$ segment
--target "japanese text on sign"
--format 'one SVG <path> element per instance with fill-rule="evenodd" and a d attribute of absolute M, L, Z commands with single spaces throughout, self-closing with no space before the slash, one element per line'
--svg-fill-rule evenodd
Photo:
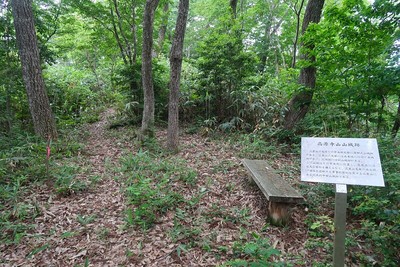
<path fill-rule="evenodd" d="M 384 186 L 383 177 L 376 139 L 335 138 L 302 138 L 301 169 L 301 181 L 318 182 L 342 184 Z"/>

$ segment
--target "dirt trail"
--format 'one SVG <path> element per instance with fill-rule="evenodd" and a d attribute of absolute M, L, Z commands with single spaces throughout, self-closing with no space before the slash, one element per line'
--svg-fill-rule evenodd
<path fill-rule="evenodd" d="M 2 260 L 6 266 L 84 266 L 86 259 L 90 266 L 213 266 L 223 263 L 227 258 L 232 257 L 232 252 L 223 253 L 224 247 L 230 251 L 236 241 L 240 241 L 243 236 L 243 227 L 249 232 L 263 233 L 282 253 L 304 254 L 305 233 L 301 230 L 304 226 L 300 214 L 294 218 L 295 222 L 290 229 L 271 228 L 265 229 L 266 201 L 258 190 L 248 185 L 246 175 L 236 154 L 238 152 L 222 142 L 210 142 L 198 135 L 181 135 L 180 140 L 182 149 L 177 156 L 187 161 L 188 166 L 196 170 L 199 182 L 190 194 L 205 189 L 207 193 L 203 197 L 195 209 L 187 217 L 203 223 L 195 226 L 202 230 L 195 235 L 195 244 L 186 251 L 178 248 L 185 240 L 173 242 L 170 233 L 174 225 L 174 213 L 169 212 L 158 220 L 157 224 L 147 232 L 124 227 L 124 212 L 127 208 L 121 186 L 114 177 L 118 177 L 117 167 L 120 158 L 126 151 L 136 151 L 131 142 L 115 139 L 106 130 L 107 118 L 113 115 L 114 111 L 110 109 L 103 113 L 99 122 L 87 126 L 88 136 L 84 152 L 77 157 L 82 169 L 89 169 L 77 178 L 85 180 L 95 177 L 101 177 L 100 181 L 92 186 L 85 192 L 81 192 L 64 197 L 56 196 L 50 187 L 39 188 L 31 197 L 32 201 L 36 202 L 41 215 L 36 218 L 34 230 L 17 245 L 1 246 Z M 156 137 L 161 143 L 165 142 L 167 132 L 159 130 Z M 208 216 L 208 221 L 204 220 L 203 216 Z"/>
<path fill-rule="evenodd" d="M 35 229 L 18 245 L 9 247 L 5 254 L 4 258 L 9 266 L 67 266 L 82 265 L 88 257 L 90 265 L 107 266 L 114 266 L 125 261 L 125 249 L 132 244 L 126 242 L 129 238 L 127 233 L 123 231 L 124 221 L 125 200 L 119 185 L 106 169 L 106 165 L 117 161 L 121 153 L 120 149 L 115 145 L 116 141 L 105 135 L 105 128 L 108 117 L 113 115 L 114 111 L 110 109 L 103 113 L 99 122 L 87 126 L 88 136 L 84 151 L 78 158 L 81 168 L 89 168 L 90 176 L 102 178 L 97 184 L 89 187 L 87 192 L 78 193 L 69 196 L 61 197 L 54 195 L 49 188 L 39 188 L 39 192 L 32 192 L 37 195 L 33 197 L 37 202 L 42 215 L 35 219 Z M 88 177 L 77 177 L 86 181 Z"/>

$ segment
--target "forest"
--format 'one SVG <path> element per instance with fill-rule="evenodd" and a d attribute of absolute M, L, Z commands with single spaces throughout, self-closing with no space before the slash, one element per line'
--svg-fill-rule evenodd
<path fill-rule="evenodd" d="M 301 182 L 301 137 L 372 138 L 377 139 L 385 187 L 348 185 L 345 251 L 345 266 L 400 266 L 400 2 L 396 0 L 0 0 L 0 207 L 0 266 L 332 266 L 334 247 L 335 186 L 331 184 Z M 281 178 L 300 192 L 305 201 L 290 208 L 290 219 L 278 225 L 269 216 L 267 200 L 258 187 L 250 183 L 242 161 L 246 159 L 266 160 Z"/>

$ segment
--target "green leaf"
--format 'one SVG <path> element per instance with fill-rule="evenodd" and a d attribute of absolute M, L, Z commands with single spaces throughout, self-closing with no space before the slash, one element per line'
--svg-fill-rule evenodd
<path fill-rule="evenodd" d="M 48 248 L 49 246 L 50 248 L 50 244 L 46 244 L 42 246 L 31 251 L 27 256 L 27 258 L 31 258 L 35 255 Z"/>
<path fill-rule="evenodd" d="M 254 255 L 259 247 L 257 244 L 253 243 L 247 243 L 244 248 L 244 253 L 245 253 L 249 255 Z"/>

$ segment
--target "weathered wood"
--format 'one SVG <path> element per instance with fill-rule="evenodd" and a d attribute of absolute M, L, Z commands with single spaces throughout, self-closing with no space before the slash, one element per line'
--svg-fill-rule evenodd
<path fill-rule="evenodd" d="M 291 203 L 300 203 L 304 202 L 304 198 L 292 187 L 277 174 L 274 171 L 264 160 L 254 160 L 244 159 L 243 163 L 247 170 L 250 175 L 256 183 L 266 197 L 270 202 Z"/>
<path fill-rule="evenodd" d="M 271 224 L 278 226 L 284 226 L 288 224 L 290 220 L 291 216 L 291 211 L 290 207 L 291 203 L 271 202 L 270 200 L 268 207 L 268 214 Z"/>
<path fill-rule="evenodd" d="M 335 205 L 335 212 L 334 221 L 335 231 L 334 242 L 333 265 L 335 267 L 341 267 L 345 266 L 345 245 L 346 219 L 347 197 L 347 189 L 346 185 L 342 185 L 336 184 Z M 344 187 L 344 190 L 340 193 L 339 189 L 340 186 Z"/>

